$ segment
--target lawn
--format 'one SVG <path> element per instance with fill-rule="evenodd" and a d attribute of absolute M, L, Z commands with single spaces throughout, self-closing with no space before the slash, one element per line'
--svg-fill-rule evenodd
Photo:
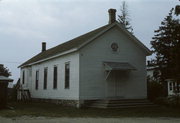
<path fill-rule="evenodd" d="M 113 118 L 118 117 L 180 117 L 180 109 L 164 107 L 161 106 L 157 107 L 136 108 L 120 109 L 96 109 L 90 108 L 84 109 L 80 109 L 69 107 L 63 107 L 58 105 L 46 103 L 21 103 L 23 102 L 17 103 L 9 103 L 9 106 L 11 106 L 15 108 L 12 110 L 8 109 L 0 110 L 0 116 L 7 117 L 16 117 L 25 115 L 30 116 L 39 116 L 58 117 L 115 117 Z"/>

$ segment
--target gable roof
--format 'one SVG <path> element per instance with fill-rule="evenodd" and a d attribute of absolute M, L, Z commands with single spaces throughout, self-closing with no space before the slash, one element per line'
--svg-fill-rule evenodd
<path fill-rule="evenodd" d="M 49 49 L 43 52 L 41 52 L 27 61 L 20 65 L 19 67 L 25 66 L 31 63 L 44 59 L 57 54 L 61 53 L 65 51 L 72 50 L 70 49 L 76 48 L 80 45 L 82 44 L 87 40 L 93 37 L 98 33 L 105 29 L 105 28 L 109 26 L 110 25 L 106 25 L 104 26 L 103 26 L 97 29 L 92 31 L 80 36 L 73 39 L 69 41 L 63 43 L 59 45 Z"/>
<path fill-rule="evenodd" d="M 63 53 L 70 50 L 75 51 L 79 49 L 91 41 L 95 38 L 99 36 L 106 31 L 115 26 L 117 26 L 119 27 L 127 33 L 130 37 L 134 39 L 137 43 L 138 44 L 150 55 L 150 50 L 138 40 L 138 39 L 125 29 L 124 28 L 122 25 L 117 22 L 115 22 L 111 24 L 108 24 L 92 31 L 80 36 L 75 38 L 71 40 L 54 47 L 40 53 L 30 59 L 19 66 L 20 67 L 24 67 L 45 59 L 47 59 L 53 56 L 55 56 L 61 53 Z M 74 49 L 76 50 L 71 50 Z"/>

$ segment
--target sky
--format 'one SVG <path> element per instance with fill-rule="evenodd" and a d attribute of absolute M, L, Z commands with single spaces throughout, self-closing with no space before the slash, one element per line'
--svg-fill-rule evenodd
<path fill-rule="evenodd" d="M 120 7 L 123 0 L 0 0 L 0 64 L 2 64 L 10 70 L 12 74 L 11 78 L 13 78 L 15 84 L 19 77 L 20 69 L 16 67 L 37 54 L 41 51 L 41 43 L 46 41 L 47 45 L 47 49 L 48 49 L 64 42 L 88 32 L 104 25 L 108 24 L 108 9 L 112 8 L 117 9 L 117 15 L 120 14 Z M 167 16 L 171 8 L 180 3 L 178 0 L 126 0 L 128 7 L 129 15 L 131 19 L 131 24 L 133 28 L 134 35 L 143 43 L 149 48 L 151 48 L 150 42 L 154 34 L 154 30 L 158 29 L 160 25 L 162 20 Z"/>

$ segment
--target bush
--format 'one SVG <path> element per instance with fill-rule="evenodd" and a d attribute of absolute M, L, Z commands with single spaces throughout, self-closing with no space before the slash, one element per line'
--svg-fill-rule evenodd
<path fill-rule="evenodd" d="M 147 95 L 148 93 L 148 99 L 152 100 L 152 101 L 159 97 L 163 97 L 164 93 L 163 87 L 162 84 L 159 83 L 154 81 L 150 81 L 152 82 L 148 82 L 148 90 Z"/>
<path fill-rule="evenodd" d="M 172 95 L 174 96 L 170 96 L 166 99 L 168 99 L 168 105 L 174 107 L 180 107 L 180 96 L 178 95 Z"/>
<path fill-rule="evenodd" d="M 154 99 L 154 103 L 161 105 L 165 105 L 166 106 L 180 108 L 180 96 L 178 95 L 172 95 L 174 96 L 164 97 L 160 97 L 155 100 Z"/>
<path fill-rule="evenodd" d="M 16 101 L 17 99 L 17 89 L 16 91 L 15 87 L 11 88 L 8 88 L 8 98 L 7 96 L 8 101 Z"/>
<path fill-rule="evenodd" d="M 169 103 L 168 102 L 168 98 L 166 97 L 158 97 L 160 98 L 156 98 L 154 101 L 154 103 L 161 105 L 166 105 L 167 107 Z"/>

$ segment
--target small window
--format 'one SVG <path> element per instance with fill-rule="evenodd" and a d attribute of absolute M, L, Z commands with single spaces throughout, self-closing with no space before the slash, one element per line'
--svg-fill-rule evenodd
<path fill-rule="evenodd" d="M 118 44 L 116 43 L 112 43 L 111 46 L 112 51 L 117 52 L 118 50 Z"/>
<path fill-rule="evenodd" d="M 35 89 L 38 90 L 39 78 L 39 71 L 37 69 L 36 74 L 35 85 Z"/>
<path fill-rule="evenodd" d="M 23 70 L 22 80 L 22 84 L 26 83 L 25 82 L 25 71 Z"/>
<path fill-rule="evenodd" d="M 176 91 L 176 84 L 177 83 L 173 82 L 173 91 Z"/>
<path fill-rule="evenodd" d="M 178 92 L 180 93 L 180 83 L 177 83 Z"/>
<path fill-rule="evenodd" d="M 67 63 L 65 63 L 65 89 L 69 89 L 70 83 L 70 66 L 69 62 Z"/>
<path fill-rule="evenodd" d="M 44 89 L 47 89 L 47 80 L 48 72 L 48 68 L 46 68 L 48 67 L 44 68 Z"/>
<path fill-rule="evenodd" d="M 57 89 L 57 76 L 58 72 L 57 74 L 58 70 L 57 72 L 58 67 L 56 66 L 54 66 L 54 70 L 53 77 L 54 78 L 53 81 L 53 88 L 56 89 Z"/>
<path fill-rule="evenodd" d="M 169 85 L 169 89 L 172 90 L 172 82 L 170 82 Z"/>

